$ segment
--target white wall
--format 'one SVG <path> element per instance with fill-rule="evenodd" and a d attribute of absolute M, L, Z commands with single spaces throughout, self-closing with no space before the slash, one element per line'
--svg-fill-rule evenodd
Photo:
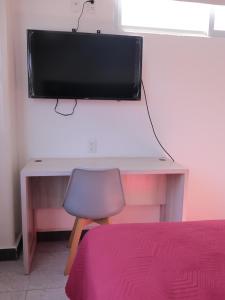
<path fill-rule="evenodd" d="M 16 246 L 17 239 L 21 231 L 20 220 L 20 203 L 18 195 L 18 159 L 16 145 L 16 132 L 15 95 L 14 76 L 15 78 L 12 39 L 12 23 L 11 25 L 12 15 L 10 1 L 1 0 L 0 3 L 0 248 L 10 248 Z"/>
<path fill-rule="evenodd" d="M 189 168 L 190 172 L 187 205 L 187 219 L 209 219 L 225 217 L 225 191 L 224 187 L 225 169 L 225 142 L 224 138 L 225 124 L 224 120 L 225 110 L 225 39 L 207 38 L 183 37 L 150 34 L 144 36 L 144 52 L 143 75 L 152 116 L 156 129 L 161 140 L 177 161 Z M 61 30 L 69 30 L 76 25 L 77 13 L 71 13 L 71 0 L 21 0 L 17 11 L 16 54 L 18 104 L 17 108 L 20 132 L 20 161 L 21 167 L 30 157 L 43 157 L 88 156 L 88 140 L 94 138 L 98 141 L 97 156 L 160 156 L 164 154 L 154 139 L 148 121 L 144 101 L 134 103 L 123 102 L 80 101 L 73 117 L 64 118 L 54 113 L 55 100 L 32 100 L 27 98 L 26 46 L 26 28 Z M 119 33 L 116 22 L 116 12 L 113 0 L 96 0 L 95 12 L 87 14 L 82 18 L 80 30 L 90 32 L 100 29 L 105 33 Z M 61 108 L 70 111 L 73 104 L 70 100 L 62 104 Z"/>

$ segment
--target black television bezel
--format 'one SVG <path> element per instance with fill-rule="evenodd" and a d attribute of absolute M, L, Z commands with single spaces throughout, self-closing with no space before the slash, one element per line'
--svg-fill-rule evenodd
<path fill-rule="evenodd" d="M 101 100 L 130 101 L 136 101 L 141 100 L 141 93 L 142 71 L 143 48 L 143 37 L 139 36 L 127 35 L 105 34 L 101 34 L 101 36 L 109 36 L 123 39 L 130 38 L 128 39 L 133 38 L 139 40 L 139 51 L 140 51 L 139 55 L 139 59 L 140 63 L 137 77 L 141 78 L 140 79 L 138 84 L 139 90 L 138 94 L 137 96 L 132 98 L 118 97 L 117 98 L 113 97 L 88 97 L 76 98 L 76 96 L 71 96 L 71 98 L 67 96 L 60 96 L 60 94 L 57 98 L 54 96 L 49 96 L 51 95 L 45 96 L 37 95 L 34 93 L 33 86 L 33 74 L 31 60 L 31 35 L 35 32 L 43 32 L 65 34 L 87 35 L 85 36 L 92 35 L 99 35 L 99 33 L 91 33 L 67 31 L 40 30 L 32 29 L 28 29 L 27 32 L 27 57 L 28 79 L 28 97 L 34 99 L 66 99 L 70 100 L 74 99 L 83 100 Z"/>

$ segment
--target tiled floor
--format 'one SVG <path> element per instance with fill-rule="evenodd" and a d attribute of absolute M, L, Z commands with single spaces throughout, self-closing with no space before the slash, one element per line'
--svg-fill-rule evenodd
<path fill-rule="evenodd" d="M 38 244 L 37 250 L 34 261 L 32 273 L 29 275 L 24 275 L 22 257 L 17 261 L 0 262 L 0 300 L 63 300 L 68 299 L 65 294 L 64 290 L 67 278 L 63 275 L 65 263 L 68 251 L 66 247 L 66 242 L 47 242 Z"/>

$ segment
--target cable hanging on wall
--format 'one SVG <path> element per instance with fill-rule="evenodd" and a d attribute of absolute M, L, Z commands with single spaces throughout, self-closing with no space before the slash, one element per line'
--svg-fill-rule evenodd
<path fill-rule="evenodd" d="M 174 163 L 175 160 L 174 159 L 162 144 L 159 139 L 156 133 L 153 122 L 151 117 L 149 108 L 148 104 L 147 97 L 144 85 L 143 80 L 141 82 L 144 93 L 145 100 L 148 116 L 152 130 L 155 137 L 158 143 L 162 149 L 166 154 L 166 156 L 167 154 Z"/>
<path fill-rule="evenodd" d="M 78 18 L 77 25 L 77 27 L 76 28 L 71 31 L 73 31 L 77 32 L 79 29 L 80 24 L 80 20 L 83 14 L 84 10 L 86 4 L 89 3 L 94 4 L 94 0 L 88 0 L 83 3 L 81 12 Z"/>
<path fill-rule="evenodd" d="M 62 116 L 66 116 L 65 117 L 73 115 L 76 107 L 77 105 L 77 99 L 74 99 L 75 102 L 71 113 L 68 113 L 66 114 L 58 111 L 57 108 L 59 103 L 59 99 L 56 100 L 55 108 L 54 108 L 56 113 Z"/>

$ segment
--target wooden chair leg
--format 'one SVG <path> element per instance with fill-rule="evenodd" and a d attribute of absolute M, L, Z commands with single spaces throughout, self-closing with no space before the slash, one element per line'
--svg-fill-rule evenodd
<path fill-rule="evenodd" d="M 89 219 L 77 218 L 74 225 L 73 232 L 74 232 L 73 237 L 71 242 L 71 246 L 65 269 L 64 274 L 64 275 L 68 275 L 70 273 L 71 267 L 73 263 L 74 259 L 76 255 L 79 241 L 83 228 L 91 221 L 87 220 Z"/>
<path fill-rule="evenodd" d="M 106 224 L 110 224 L 110 219 L 108 218 L 104 218 L 102 219 L 94 220 L 94 222 L 95 222 L 102 225 Z"/>
<path fill-rule="evenodd" d="M 71 248 L 71 246 L 73 239 L 76 229 L 78 221 L 78 220 L 77 216 L 74 222 L 73 228 L 71 233 L 70 236 L 68 244 L 68 248 Z"/>

